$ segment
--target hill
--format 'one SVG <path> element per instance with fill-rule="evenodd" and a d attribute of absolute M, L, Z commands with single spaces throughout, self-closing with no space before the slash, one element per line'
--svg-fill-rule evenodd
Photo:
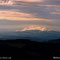
<path fill-rule="evenodd" d="M 49 43 L 45 42 L 47 43 L 43 42 L 38 42 L 25 39 L 19 39 L 15 40 L 0 40 L 0 57 L 4 57 L 2 56 L 7 57 L 11 57 L 11 60 L 19 60 L 17 59 L 22 60 L 46 60 L 44 59 L 48 60 L 52 60 L 54 56 L 60 56 L 60 43 L 55 43 L 47 42 Z"/>

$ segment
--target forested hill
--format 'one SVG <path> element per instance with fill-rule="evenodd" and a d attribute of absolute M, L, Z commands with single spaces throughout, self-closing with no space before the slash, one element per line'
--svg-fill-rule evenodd
<path fill-rule="evenodd" d="M 11 57 L 12 60 L 19 60 L 17 59 L 22 60 L 26 60 L 24 59 L 29 60 L 43 60 L 44 59 L 48 60 L 49 58 L 49 60 L 53 59 L 54 56 L 60 56 L 60 43 L 55 43 L 47 42 L 49 43 L 45 42 L 44 43 L 42 42 L 38 42 L 25 39 L 18 39 L 16 40 L 0 40 L 0 57 L 4 57 L 2 56 L 7 57 Z"/>

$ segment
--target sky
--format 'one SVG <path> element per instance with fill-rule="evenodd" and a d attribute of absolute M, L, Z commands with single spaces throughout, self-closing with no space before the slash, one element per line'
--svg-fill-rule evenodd
<path fill-rule="evenodd" d="M 7 32 L 5 31 L 12 32 L 22 32 L 31 31 L 34 30 L 32 31 L 38 30 L 42 32 L 46 31 L 50 32 L 51 31 L 56 31 L 57 33 L 60 32 L 60 0 L 0 0 L 0 31 L 3 35 L 3 32 Z M 30 38 L 30 34 L 29 32 L 29 36 Z M 49 34 L 51 35 L 54 33 Z M 59 34 L 58 36 L 60 36 Z"/>

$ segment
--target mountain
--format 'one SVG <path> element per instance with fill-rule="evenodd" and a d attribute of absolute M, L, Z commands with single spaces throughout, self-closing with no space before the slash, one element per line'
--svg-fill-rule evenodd
<path fill-rule="evenodd" d="M 12 31 L 12 30 L 8 30 L 8 29 L 5 31 L 4 29 L 2 30 L 0 28 L 1 32 L 0 32 L 0 39 L 2 39 L 2 40 L 16 40 L 16 39 L 28 39 L 33 41 L 37 41 L 37 42 L 47 42 L 51 40 L 60 39 L 60 32 L 59 31 L 39 31 L 39 30 L 29 30 L 29 31 Z M 8 31 L 7 30 L 8 30 Z"/>
<path fill-rule="evenodd" d="M 17 35 L 23 38 L 29 39 L 33 41 L 44 42 L 51 40 L 60 39 L 60 32 L 58 31 L 44 31 L 34 30 L 31 30 L 27 31 L 20 31 L 16 32 Z"/>

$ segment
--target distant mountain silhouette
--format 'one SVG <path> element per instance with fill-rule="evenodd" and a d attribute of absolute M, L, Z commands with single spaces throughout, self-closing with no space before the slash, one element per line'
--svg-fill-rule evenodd
<path fill-rule="evenodd" d="M 58 31 L 41 31 L 37 30 L 25 31 L 14 31 L 10 30 L 6 29 L 8 30 L 2 29 L 0 29 L 0 37 L 1 35 L 0 39 L 3 40 L 9 40 L 22 39 L 28 39 L 33 41 L 42 42 L 47 42 L 51 40 L 60 39 L 60 32 Z M 14 29 L 13 28 L 13 30 L 14 30 Z"/>

